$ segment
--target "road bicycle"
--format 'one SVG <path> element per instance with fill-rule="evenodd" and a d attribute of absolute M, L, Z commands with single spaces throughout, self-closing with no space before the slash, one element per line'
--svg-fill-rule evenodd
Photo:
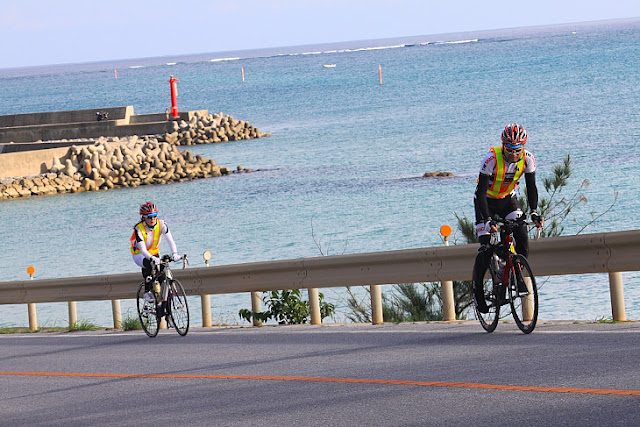
<path fill-rule="evenodd" d="M 155 268 L 151 278 L 152 288 L 147 300 L 145 296 L 145 281 L 140 283 L 137 293 L 137 307 L 140 321 L 145 332 L 150 337 L 155 337 L 158 333 L 161 320 L 164 316 L 168 328 L 174 327 L 180 336 L 184 336 L 188 333 L 190 321 L 188 305 L 185 291 L 181 283 L 173 277 L 169 264 L 174 258 L 170 255 L 163 255 L 160 259 L 160 264 Z M 187 263 L 187 254 L 181 257 L 184 269 Z"/>
<path fill-rule="evenodd" d="M 474 270 L 481 267 L 484 271 L 474 271 L 474 282 L 478 276 L 483 278 L 482 289 L 489 311 L 482 314 L 475 305 L 476 316 L 483 328 L 488 332 L 494 331 L 500 318 L 500 310 L 502 306 L 509 305 L 511 313 L 519 329 L 526 334 L 532 333 L 536 325 L 538 314 L 538 295 L 535 277 L 526 257 L 515 252 L 513 231 L 523 225 L 529 226 L 535 224 L 522 217 L 514 220 L 500 219 L 494 222 L 499 228 L 498 232 L 492 234 L 489 245 L 485 250 L 490 252 L 490 263 L 475 262 Z M 489 257 L 481 252 L 478 257 Z M 539 228 L 535 237 L 538 238 L 540 233 Z"/>

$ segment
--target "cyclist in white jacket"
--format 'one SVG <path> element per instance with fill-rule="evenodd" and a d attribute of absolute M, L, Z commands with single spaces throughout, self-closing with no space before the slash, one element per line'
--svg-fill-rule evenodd
<path fill-rule="evenodd" d="M 173 260 L 176 261 L 181 258 L 178 254 L 176 245 L 167 225 L 164 221 L 157 218 L 158 214 L 158 210 L 155 204 L 151 202 L 145 202 L 140 207 L 141 220 L 135 225 L 130 239 L 132 256 L 135 263 L 142 268 L 142 274 L 145 280 L 145 292 L 151 291 L 151 279 L 153 274 L 154 266 L 160 265 L 160 259 L 158 258 L 160 242 L 163 236 L 165 236 L 172 254 Z"/>

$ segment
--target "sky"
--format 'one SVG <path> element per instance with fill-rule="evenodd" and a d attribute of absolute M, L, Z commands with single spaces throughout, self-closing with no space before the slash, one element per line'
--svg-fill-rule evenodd
<path fill-rule="evenodd" d="M 0 35 L 3 44 L 0 68 L 8 68 L 55 64 L 92 62 L 134 58 L 180 55 L 345 41 L 439 34 L 640 17 L 640 0 L 483 0 L 241 0 L 94 0 L 1 0 Z"/>

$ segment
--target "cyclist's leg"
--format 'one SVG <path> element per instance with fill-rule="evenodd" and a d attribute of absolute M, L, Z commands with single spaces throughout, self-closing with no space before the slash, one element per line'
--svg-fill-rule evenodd
<path fill-rule="evenodd" d="M 480 210 L 476 199 L 474 199 L 474 205 L 476 224 L 476 231 L 480 245 L 473 269 L 474 299 L 476 306 L 481 313 L 488 313 L 488 308 L 484 296 L 484 275 L 490 262 L 491 252 L 489 244 L 491 236 L 487 225 L 483 220 L 483 216 Z M 487 198 L 487 202 L 489 209 L 489 213 L 493 215 L 492 208 L 494 203 L 493 199 Z"/>
<path fill-rule="evenodd" d="M 133 254 L 133 261 L 141 268 L 141 272 L 144 279 L 145 285 L 145 292 L 149 292 L 151 289 L 151 280 L 153 273 L 153 267 L 151 264 L 150 260 L 146 259 L 142 254 Z"/>
<path fill-rule="evenodd" d="M 153 270 L 153 266 L 151 265 L 151 261 L 145 258 L 144 257 L 142 269 L 142 274 L 145 280 L 145 291 L 147 292 L 152 290 L 152 284 Z"/>
<path fill-rule="evenodd" d="M 514 230 L 513 234 L 515 242 L 515 248 L 517 253 L 527 257 L 529 249 L 528 242 L 528 235 L 526 226 L 523 225 Z M 505 212 L 504 218 L 512 220 L 520 217 L 524 214 L 521 208 L 517 197 L 507 196 L 508 204 L 504 206 Z"/>
<path fill-rule="evenodd" d="M 526 225 L 523 225 L 513 230 L 513 235 L 515 242 L 515 247 L 516 253 L 522 255 L 526 258 L 529 252 L 528 235 Z M 524 214 L 516 197 L 509 196 L 510 200 L 509 208 L 512 211 L 504 218 L 509 219 L 515 219 L 520 217 Z M 523 282 L 518 282 L 518 291 L 522 294 L 529 293 Z"/>
<path fill-rule="evenodd" d="M 477 309 L 482 313 L 488 313 L 488 307 L 486 303 L 484 292 L 484 276 L 490 261 L 491 249 L 487 246 L 481 246 L 477 255 L 476 258 L 473 271 L 473 285 L 474 299 Z"/>

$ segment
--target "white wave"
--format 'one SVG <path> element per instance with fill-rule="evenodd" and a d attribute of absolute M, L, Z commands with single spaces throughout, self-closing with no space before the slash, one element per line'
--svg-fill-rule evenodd
<path fill-rule="evenodd" d="M 478 39 L 469 39 L 469 40 L 449 41 L 440 41 L 433 43 L 436 44 L 458 44 L 471 43 L 478 42 Z"/>
<path fill-rule="evenodd" d="M 133 66 L 128 67 L 132 69 L 143 68 L 143 66 L 141 65 L 135 65 Z"/>
<path fill-rule="evenodd" d="M 391 49 L 402 48 L 406 46 L 405 44 L 400 44 L 402 45 L 381 46 L 373 47 L 361 48 L 350 50 L 344 50 L 347 52 L 368 51 L 377 50 Z"/>
<path fill-rule="evenodd" d="M 230 57 L 228 58 L 220 58 L 210 59 L 210 62 L 216 62 L 229 61 L 233 61 L 241 59 L 238 57 Z"/>
<path fill-rule="evenodd" d="M 450 44 L 459 44 L 477 42 L 479 39 L 468 39 L 470 40 L 439 41 L 431 42 L 431 41 L 411 43 L 392 45 L 374 46 L 358 48 L 344 49 L 336 49 L 324 51 L 293 52 L 287 53 L 275 53 L 271 55 L 251 57 L 255 58 L 294 57 L 312 55 L 332 54 L 347 53 L 362 52 L 392 49 L 396 49 L 419 46 Z M 243 58 L 238 57 L 225 57 L 221 58 L 210 59 L 209 62 L 237 61 Z"/>
<path fill-rule="evenodd" d="M 176 65 L 176 63 L 174 62 L 168 62 L 170 63 L 166 63 L 166 65 L 171 66 L 172 65 Z"/>

